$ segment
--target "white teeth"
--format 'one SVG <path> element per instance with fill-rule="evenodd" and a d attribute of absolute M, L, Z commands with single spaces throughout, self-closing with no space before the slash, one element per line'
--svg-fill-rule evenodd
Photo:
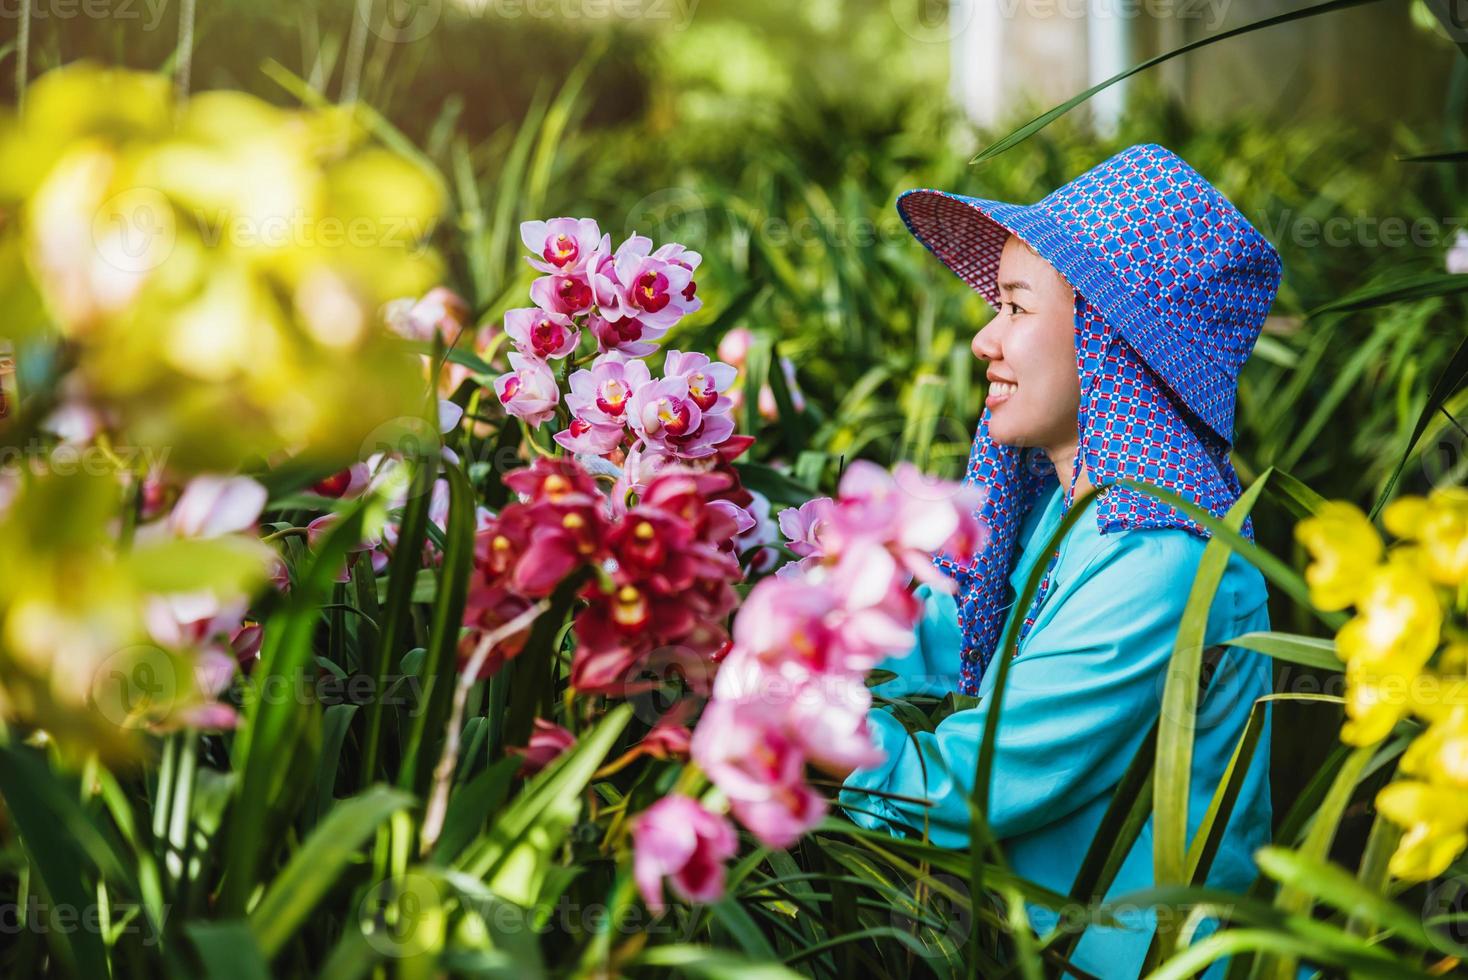
<path fill-rule="evenodd" d="M 1008 396 L 1017 389 L 1017 385 L 1006 382 L 995 381 L 991 383 L 989 390 L 990 395 Z"/>

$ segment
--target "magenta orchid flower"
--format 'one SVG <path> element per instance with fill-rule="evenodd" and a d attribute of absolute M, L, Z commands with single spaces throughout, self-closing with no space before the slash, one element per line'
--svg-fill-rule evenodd
<path fill-rule="evenodd" d="M 547 274 L 570 275 L 582 272 L 598 251 L 610 252 L 610 236 L 602 236 L 595 219 L 560 217 L 546 221 L 538 220 L 521 222 L 520 229 L 522 241 L 535 257 L 525 260 L 536 270 Z"/>
<path fill-rule="evenodd" d="M 509 752 L 522 756 L 521 773 L 527 776 L 541 770 L 575 743 L 575 736 L 564 727 L 541 718 L 535 718 L 533 722 L 533 730 L 526 746 L 510 747 Z"/>
<path fill-rule="evenodd" d="M 539 425 L 554 417 L 560 394 L 553 372 L 544 361 L 512 352 L 508 356 L 513 370 L 495 380 L 494 385 L 497 396 L 508 413 L 523 420 L 530 426 Z"/>
<path fill-rule="evenodd" d="M 686 796 L 674 795 L 662 798 L 638 816 L 633 826 L 634 875 L 640 894 L 650 910 L 656 913 L 664 909 L 663 880 L 668 879 L 674 892 L 686 901 L 705 903 L 716 901 L 724 895 L 725 863 L 737 850 L 737 836 L 726 818 L 711 813 L 696 801 Z"/>
<path fill-rule="evenodd" d="M 569 316 L 536 307 L 509 309 L 504 316 L 505 330 L 518 350 L 522 353 L 543 360 L 565 357 L 575 350 L 580 338 L 580 330 Z"/>

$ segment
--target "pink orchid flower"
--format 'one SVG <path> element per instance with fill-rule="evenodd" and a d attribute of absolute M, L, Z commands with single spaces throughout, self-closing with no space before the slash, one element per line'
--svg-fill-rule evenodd
<path fill-rule="evenodd" d="M 802 781 L 806 757 L 786 726 L 783 705 L 758 697 L 735 701 L 716 698 L 708 706 L 691 740 L 691 756 L 730 800 L 734 815 L 765 845 L 777 848 L 788 847 L 823 818 L 826 808 L 825 800 Z"/>
<path fill-rule="evenodd" d="M 748 570 L 756 575 L 772 569 L 780 557 L 776 549 L 767 546 L 777 543 L 780 537 L 778 527 L 771 515 L 772 507 L 768 498 L 758 491 L 750 489 L 753 502 L 746 509 L 753 522 L 752 526 L 741 530 L 736 540 L 736 549 L 740 557 L 758 547 L 748 560 Z"/>
<path fill-rule="evenodd" d="M 564 357 L 575 350 L 581 333 L 569 316 L 534 307 L 510 309 L 505 313 L 504 322 L 506 332 L 521 353 L 543 360 Z"/>
<path fill-rule="evenodd" d="M 537 220 L 521 222 L 520 229 L 522 241 L 535 257 L 525 260 L 538 271 L 550 274 L 569 275 L 583 271 L 598 249 L 610 252 L 610 236 L 602 236 L 596 221 L 590 218 L 559 217 L 547 221 Z"/>
<path fill-rule="evenodd" d="M 317 551 L 327 535 L 339 520 L 341 515 L 334 513 L 328 513 L 310 522 L 307 526 L 307 535 L 308 547 L 313 551 Z M 380 573 L 386 569 L 389 557 L 380 550 L 381 536 L 372 536 L 349 547 L 348 555 L 363 552 L 371 552 L 371 558 L 374 571 Z M 351 581 L 349 561 L 344 561 L 335 578 L 335 582 L 344 584 Z"/>
<path fill-rule="evenodd" d="M 686 269 L 691 276 L 701 262 L 701 254 L 693 251 L 678 243 L 669 243 L 662 246 L 652 253 L 652 257 Z M 695 312 L 702 307 L 702 300 L 696 296 L 697 287 L 692 278 L 683 290 L 681 296 L 684 302 L 684 314 Z"/>
<path fill-rule="evenodd" d="M 683 377 L 687 381 L 689 396 L 705 414 L 730 414 L 734 404 L 726 393 L 737 377 L 737 370 L 730 365 L 712 361 L 706 355 L 696 352 L 685 352 L 669 349 L 666 355 L 664 370 L 664 377 Z"/>
<path fill-rule="evenodd" d="M 674 892 L 686 901 L 707 903 L 718 900 L 724 894 L 725 874 L 724 864 L 737 851 L 737 837 L 733 828 L 725 818 L 711 813 L 688 796 L 665 796 L 639 815 L 633 825 L 634 875 L 640 894 L 650 910 L 656 913 L 664 909 L 663 879 L 668 879 Z"/>
<path fill-rule="evenodd" d="M 656 342 L 667 333 L 667 327 L 654 327 L 635 317 L 628 317 L 613 321 L 592 312 L 586 324 L 597 340 L 599 350 L 606 352 L 617 352 L 633 357 L 645 356 L 654 352 L 657 348 Z"/>
<path fill-rule="evenodd" d="M 785 508 L 778 516 L 779 529 L 786 538 L 789 549 L 800 557 L 824 556 L 827 547 L 823 540 L 823 534 L 830 521 L 834 507 L 833 501 L 826 496 L 807 501 L 798 508 Z"/>
<path fill-rule="evenodd" d="M 584 274 L 543 276 L 533 281 L 530 288 L 530 295 L 533 302 L 544 311 L 567 316 L 579 316 L 588 313 L 596 303 L 596 298 L 592 285 Z"/>
<path fill-rule="evenodd" d="M 652 242 L 647 237 L 634 234 L 618 248 L 610 264 L 604 263 L 590 277 L 598 308 L 608 320 L 619 320 L 630 317 L 639 319 L 648 326 L 665 328 L 670 327 L 685 315 L 701 307 L 701 301 L 696 297 L 691 268 L 687 265 L 651 254 Z"/>
<path fill-rule="evenodd" d="M 513 370 L 495 380 L 494 387 L 499 400 L 509 414 L 524 419 L 528 425 L 537 426 L 553 418 L 559 401 L 560 393 L 554 374 L 544 361 L 511 352 L 508 356 Z"/>
<path fill-rule="evenodd" d="M 572 417 L 566 428 L 554 434 L 553 441 L 576 454 L 585 454 L 593 456 L 604 456 L 613 452 L 622 444 L 626 431 L 621 424 L 610 425 L 577 415 Z"/>
<path fill-rule="evenodd" d="M 687 379 L 676 376 L 651 382 L 635 391 L 629 409 L 629 424 L 646 443 L 683 458 L 698 459 L 715 456 L 718 446 L 734 433 L 735 421 L 727 415 L 713 414 L 706 415 L 688 392 Z"/>
<path fill-rule="evenodd" d="M 371 482 L 371 472 L 366 462 L 359 462 L 314 484 L 311 489 L 315 494 L 336 499 L 353 499 L 361 496 L 368 488 Z"/>
<path fill-rule="evenodd" d="M 625 425 L 627 420 L 627 405 L 632 393 L 651 380 L 646 363 L 640 360 L 628 360 L 618 353 L 605 353 L 595 359 L 590 369 L 582 369 L 572 373 L 569 379 L 570 391 L 566 398 L 567 406 L 577 415 L 590 421 L 610 424 Z"/>

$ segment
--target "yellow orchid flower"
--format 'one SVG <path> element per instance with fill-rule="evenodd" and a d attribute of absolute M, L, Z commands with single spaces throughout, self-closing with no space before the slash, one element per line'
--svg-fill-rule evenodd
<path fill-rule="evenodd" d="M 1300 522 L 1295 529 L 1295 537 L 1310 553 L 1313 560 L 1306 573 L 1312 601 L 1323 610 L 1341 610 L 1352 604 L 1366 575 L 1381 559 L 1384 547 L 1380 536 L 1361 510 L 1348 502 L 1332 501 L 1323 505 L 1318 514 Z"/>

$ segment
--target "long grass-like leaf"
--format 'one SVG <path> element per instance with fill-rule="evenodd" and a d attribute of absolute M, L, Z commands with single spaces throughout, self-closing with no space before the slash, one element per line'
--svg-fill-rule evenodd
<path fill-rule="evenodd" d="M 458 646 L 472 565 L 476 517 L 476 501 L 467 477 L 459 467 L 450 466 L 446 468 L 449 486 L 449 512 L 445 535 L 447 542 L 439 572 L 439 585 L 432 610 L 426 656 L 420 675 L 422 682 L 420 701 L 412 718 L 397 785 L 421 796 L 425 794 L 437 755 L 436 736 L 441 733 L 449 712 L 458 664 Z"/>
<path fill-rule="evenodd" d="M 281 873 L 273 879 L 249 917 L 250 928 L 266 958 L 273 958 L 310 916 L 317 904 L 351 863 L 360 848 L 393 813 L 412 804 L 413 798 L 405 793 L 378 786 L 337 805 L 293 854 Z"/>
<path fill-rule="evenodd" d="M 1194 41 L 1144 61 L 1105 80 L 1038 116 L 1003 138 L 988 146 L 973 158 L 969 163 L 976 164 L 992 158 L 1025 140 L 1104 89 L 1133 75 L 1196 49 L 1244 34 L 1305 18 L 1330 13 L 1378 0 L 1329 0 L 1326 2 L 1267 18 Z"/>

